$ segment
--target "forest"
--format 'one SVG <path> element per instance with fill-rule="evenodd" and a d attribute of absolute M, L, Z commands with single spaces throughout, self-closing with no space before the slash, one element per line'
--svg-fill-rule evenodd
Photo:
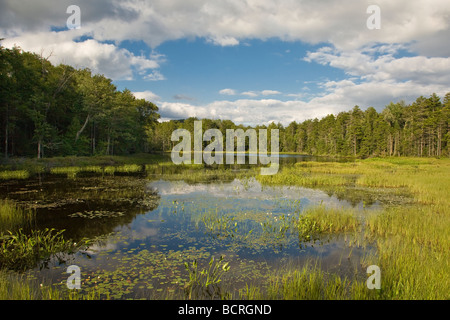
<path fill-rule="evenodd" d="M 0 47 L 0 151 L 4 157 L 38 157 L 108 155 L 124 155 L 139 153 L 170 151 L 176 142 L 171 142 L 171 134 L 176 129 L 181 128 L 193 131 L 194 118 L 159 122 L 158 107 L 152 102 L 136 98 L 130 90 L 119 91 L 111 80 L 102 75 L 94 74 L 88 69 L 78 69 L 62 64 L 55 66 L 51 64 L 48 57 L 23 51 L 16 47 L 12 49 Z M 293 122 L 286 126 L 274 123 L 267 126 L 258 126 L 254 129 L 279 129 L 280 143 L 280 152 L 319 155 L 346 156 L 365 158 L 375 156 L 406 156 L 433 157 L 450 156 L 450 91 L 442 98 L 433 92 L 429 97 L 419 96 L 411 105 L 402 101 L 392 102 L 379 113 L 373 106 L 363 110 L 358 106 L 336 115 L 331 114 L 321 119 L 312 119 L 297 123 Z M 231 120 L 203 119 L 203 130 L 217 128 L 225 135 L 226 129 L 251 128 L 235 124 Z"/>

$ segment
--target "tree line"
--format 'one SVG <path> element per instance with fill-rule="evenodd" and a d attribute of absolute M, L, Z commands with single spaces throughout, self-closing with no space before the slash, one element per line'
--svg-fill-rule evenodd
<path fill-rule="evenodd" d="M 23 51 L 19 48 L 7 49 L 0 46 L 0 140 L 0 151 L 5 157 L 16 156 L 33 156 L 42 157 L 78 155 L 123 155 L 141 152 L 170 151 L 177 142 L 170 141 L 172 132 L 177 129 L 186 129 L 193 132 L 195 118 L 159 122 L 158 106 L 149 101 L 138 99 L 128 90 L 118 91 L 110 79 L 102 75 L 94 74 L 88 69 L 78 69 L 62 64 L 54 66 L 44 56 Z M 274 123 L 254 127 L 254 129 L 279 129 L 280 151 L 319 155 L 369 157 L 376 156 L 450 156 L 450 92 L 442 99 L 434 93 L 427 97 L 420 96 L 410 105 L 402 101 L 389 104 L 379 113 L 372 106 L 363 111 L 358 105 L 349 111 L 301 122 L 292 122 L 286 126 Z M 249 129 L 250 127 L 236 124 L 229 120 L 202 119 L 203 129 L 219 129 L 225 137 L 227 129 Z"/>
<path fill-rule="evenodd" d="M 136 99 L 128 89 L 119 92 L 111 80 L 102 75 L 94 74 L 88 69 L 78 69 L 62 64 L 55 66 L 50 63 L 48 57 L 23 51 L 19 48 L 8 49 L 0 46 L 0 110 L 1 120 L 0 124 L 1 150 L 5 157 L 14 156 L 36 156 L 40 158 L 45 156 L 92 155 L 102 154 L 109 155 L 149 151 L 149 140 L 148 129 L 156 123 L 159 117 L 157 105 L 142 99 Z"/>
<path fill-rule="evenodd" d="M 443 101 L 434 93 L 428 98 L 422 96 L 417 98 L 412 104 L 407 104 L 402 101 L 388 104 L 380 113 L 371 106 L 364 111 L 357 105 L 351 111 L 341 112 L 336 115 L 331 114 L 321 119 L 312 119 L 298 123 L 294 121 L 287 126 L 273 123 L 267 126 L 257 126 L 253 129 L 278 129 L 280 140 L 280 152 L 292 152 L 315 155 L 351 156 L 358 157 L 383 156 L 450 156 L 450 92 L 445 95 Z M 181 128 L 193 132 L 195 117 L 183 120 L 177 120 L 161 123 L 152 128 L 152 139 L 151 143 L 154 149 L 170 151 L 177 142 L 171 142 L 171 133 L 175 130 Z M 227 129 L 241 129 L 246 130 L 250 128 L 242 125 L 237 125 L 229 120 L 220 120 L 202 119 L 203 131 L 210 129 L 219 129 L 225 138 Z"/>

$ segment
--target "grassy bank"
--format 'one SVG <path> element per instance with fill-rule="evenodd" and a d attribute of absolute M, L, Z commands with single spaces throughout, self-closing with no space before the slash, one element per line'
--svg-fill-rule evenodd
<path fill-rule="evenodd" d="M 59 157 L 38 159 L 32 158 L 20 158 L 0 159 L 0 180 L 4 174 L 5 179 L 13 176 L 14 174 L 18 180 L 18 178 L 27 178 L 29 174 L 52 170 L 58 168 L 86 168 L 86 170 L 91 170 L 96 168 L 113 167 L 132 165 L 138 165 L 142 166 L 148 164 L 152 164 L 157 163 L 168 157 L 166 156 L 159 154 L 134 154 L 136 155 L 122 156 L 103 156 L 81 157 L 72 156 L 66 157 Z M 15 171 L 15 173 L 10 172 Z"/>

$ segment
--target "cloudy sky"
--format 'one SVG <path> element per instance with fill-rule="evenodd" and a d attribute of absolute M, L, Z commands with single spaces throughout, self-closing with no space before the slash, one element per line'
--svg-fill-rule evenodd
<path fill-rule="evenodd" d="M 41 54 L 55 63 L 64 63 L 80 68 L 86 67 L 113 79 L 119 90 L 129 88 L 138 98 L 145 98 L 157 104 L 164 120 L 190 117 L 231 119 L 237 123 L 262 124 L 274 121 L 286 124 L 351 109 L 355 104 L 364 109 L 370 106 L 380 110 L 391 101 L 403 100 L 411 102 L 421 95 L 428 96 L 434 92 L 443 97 L 450 89 L 450 2 L 446 0 L 284 0 L 128 0 L 122 1 L 92 0 L 0 0 L 0 38 L 6 38 L 0 43 L 6 47 L 19 46 L 23 49 Z M 366 12 L 370 4 L 380 7 L 380 29 L 369 29 L 366 24 L 374 12 Z M 69 29 L 67 22 L 76 22 L 67 10 L 71 4 L 80 7 L 80 29 Z"/>

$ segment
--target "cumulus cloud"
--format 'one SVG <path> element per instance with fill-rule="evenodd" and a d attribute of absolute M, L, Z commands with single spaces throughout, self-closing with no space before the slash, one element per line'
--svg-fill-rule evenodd
<path fill-rule="evenodd" d="M 228 89 L 223 89 L 219 91 L 219 94 L 224 95 L 236 95 L 236 91 L 233 89 L 226 88 Z"/>
<path fill-rule="evenodd" d="M 450 83 L 450 58 L 417 56 L 411 57 L 394 57 L 400 46 L 382 46 L 380 47 L 366 47 L 361 50 L 344 51 L 335 49 L 328 47 L 323 47 L 315 52 L 308 52 L 304 60 L 310 62 L 316 62 L 323 65 L 328 65 L 332 67 L 344 70 L 349 75 L 359 77 L 364 80 L 372 80 L 376 81 L 389 80 L 403 81 L 408 80 L 422 84 L 446 84 Z"/>
<path fill-rule="evenodd" d="M 318 117 L 323 117 L 328 114 L 336 112 L 340 106 L 335 106 L 323 103 L 311 104 L 300 101 L 284 101 L 273 99 L 263 99 L 259 100 L 247 99 L 238 99 L 240 100 L 230 101 L 226 100 L 216 101 L 203 105 L 196 105 L 184 103 L 177 103 L 163 102 L 159 106 L 162 121 L 174 119 L 180 119 L 188 117 L 192 117 L 218 119 L 229 119 L 236 123 L 249 125 L 268 124 L 272 122 L 287 124 L 293 121 L 303 121 L 307 119 Z"/>
<path fill-rule="evenodd" d="M 171 1 L 161 0 L 127 0 L 123 1 L 113 0 L 80 0 L 76 2 L 81 8 L 83 30 L 99 41 L 110 40 L 119 42 L 125 40 L 143 40 L 153 48 L 166 41 L 187 38 L 204 38 L 217 45 L 227 46 L 236 45 L 246 39 L 262 39 L 277 38 L 288 41 L 305 41 L 313 44 L 328 42 L 340 49 L 355 49 L 370 43 L 414 43 L 410 46 L 424 55 L 437 54 L 449 56 L 450 49 L 446 44 L 450 36 L 450 25 L 449 21 L 450 7 L 447 0 L 418 0 L 413 2 L 405 0 L 394 1 L 378 0 L 377 5 L 381 7 L 382 17 L 381 29 L 374 32 L 366 27 L 367 13 L 368 1 L 341 0 L 307 1 L 278 1 L 274 0 L 242 1 L 227 0 L 221 1 L 198 0 L 194 1 L 176 0 Z M 0 27 L 4 30 L 19 32 L 48 30 L 52 26 L 64 26 L 67 18 L 66 9 L 72 2 L 68 0 L 3 0 L 0 5 Z M 422 43 L 432 44 L 433 51 Z"/>
<path fill-rule="evenodd" d="M 148 101 L 159 102 L 161 99 L 158 95 L 150 91 L 146 90 L 147 91 L 139 92 L 133 92 L 134 96 L 138 99 L 144 99 Z"/>
<path fill-rule="evenodd" d="M 278 95 L 282 93 L 281 92 L 274 90 L 264 90 L 260 92 L 262 93 L 261 94 L 264 96 L 274 95 Z"/>
<path fill-rule="evenodd" d="M 157 70 L 160 66 L 158 60 L 153 59 L 142 56 L 136 56 L 128 50 L 109 43 L 102 43 L 93 39 L 88 39 L 84 41 L 74 41 L 73 39 L 79 37 L 80 31 L 76 30 L 72 30 L 63 32 L 45 32 L 33 33 L 29 32 L 19 36 L 6 39 L 2 41 L 2 45 L 6 47 L 12 47 L 16 45 L 27 51 L 35 52 L 49 58 L 52 63 L 56 64 L 65 63 L 80 68 L 89 68 L 95 73 L 99 73 L 115 80 L 130 80 L 134 78 L 134 72 L 149 80 L 161 80 L 165 78 Z"/>
<path fill-rule="evenodd" d="M 247 92 L 243 92 L 240 94 L 246 96 L 251 97 L 257 97 L 259 94 L 257 92 L 253 91 L 245 91 Z"/>
<path fill-rule="evenodd" d="M 252 91 L 245 91 L 240 93 L 233 89 L 224 89 L 219 91 L 220 94 L 225 95 L 231 95 L 229 96 L 240 95 L 249 97 L 268 96 L 274 95 L 278 95 L 283 94 L 279 91 L 275 90 Z"/>

